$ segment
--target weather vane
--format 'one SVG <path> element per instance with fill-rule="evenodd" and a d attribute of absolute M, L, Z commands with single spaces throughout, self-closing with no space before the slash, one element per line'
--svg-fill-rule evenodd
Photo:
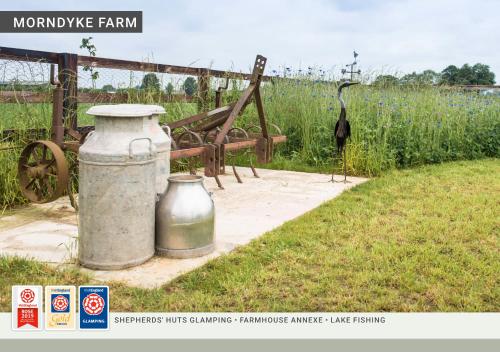
<path fill-rule="evenodd" d="M 354 49 L 353 53 L 354 59 L 353 63 L 349 64 L 348 64 L 345 66 L 350 68 L 349 72 L 347 69 L 343 68 L 341 71 L 343 75 L 347 73 L 351 74 L 350 75 L 350 81 L 354 80 L 353 79 L 353 74 L 361 74 L 361 70 L 359 68 L 356 72 L 354 69 L 357 64 L 357 60 L 358 54 Z"/>
<path fill-rule="evenodd" d="M 354 58 L 354 62 L 345 66 L 350 68 L 350 70 L 342 69 L 342 74 L 350 73 L 350 80 L 345 80 L 338 88 L 338 97 L 341 107 L 340 115 L 333 132 L 337 147 L 338 154 L 341 156 L 343 164 L 344 178 L 344 183 L 348 183 L 347 178 L 346 142 L 351 135 L 351 129 L 349 121 L 347 119 L 346 105 L 342 97 L 342 89 L 346 88 L 352 85 L 358 84 L 361 82 L 353 82 L 353 74 L 360 74 L 361 70 L 355 70 L 354 68 L 357 64 L 356 58 L 359 54 L 355 51 L 353 52 Z M 332 170 L 331 182 L 336 182 L 334 179 L 334 174 L 335 166 Z"/>

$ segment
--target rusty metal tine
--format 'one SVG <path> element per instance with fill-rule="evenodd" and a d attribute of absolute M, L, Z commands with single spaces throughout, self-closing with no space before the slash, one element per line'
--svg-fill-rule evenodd
<path fill-rule="evenodd" d="M 257 172 L 254 166 L 253 165 L 251 158 L 250 156 L 250 167 L 253 173 L 254 177 L 259 178 L 260 178 L 260 177 Z"/>
<path fill-rule="evenodd" d="M 238 183 L 243 183 L 239 175 L 236 170 L 235 165 L 233 162 L 232 166 L 233 172 L 236 178 Z"/>
<path fill-rule="evenodd" d="M 214 175 L 215 181 L 216 179 L 217 184 L 220 189 L 224 190 L 224 188 L 218 176 L 219 175 Z"/>

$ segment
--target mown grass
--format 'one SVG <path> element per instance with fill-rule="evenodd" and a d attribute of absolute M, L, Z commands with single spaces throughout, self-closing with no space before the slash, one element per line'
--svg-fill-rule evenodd
<path fill-rule="evenodd" d="M 222 256 L 158 289 L 148 290 L 128 287 L 119 283 L 111 283 L 111 310 L 116 311 L 428 311 L 467 311 L 500 312 L 500 283 L 499 222 L 500 164 L 498 158 L 478 161 L 456 162 L 404 170 L 395 170 L 346 192 L 337 198 L 282 226 L 228 255 Z M 0 263 L 0 310 L 10 311 L 10 284 L 79 284 L 93 280 L 75 272 L 61 272 L 44 265 L 24 260 L 1 258 Z"/>

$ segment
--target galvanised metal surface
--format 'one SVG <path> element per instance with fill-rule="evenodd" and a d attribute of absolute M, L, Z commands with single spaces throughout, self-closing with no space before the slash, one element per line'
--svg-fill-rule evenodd
<path fill-rule="evenodd" d="M 214 250 L 215 228 L 215 209 L 213 201 L 203 184 L 203 177 L 194 175 L 170 176 L 167 190 L 160 200 L 156 212 L 156 249 L 158 254 L 174 258 L 187 258 L 205 255 Z"/>
<path fill-rule="evenodd" d="M 168 184 L 168 179 L 170 176 L 170 159 L 171 143 L 170 130 L 167 128 L 167 133 L 162 129 L 159 123 L 159 114 L 165 114 L 165 110 L 163 107 L 155 105 L 146 105 L 153 111 L 153 115 L 144 118 L 144 130 L 146 134 L 152 141 L 156 148 L 157 153 L 156 164 L 156 193 L 160 195 L 164 193 Z"/>
<path fill-rule="evenodd" d="M 151 109 L 152 115 L 144 117 L 143 123 L 144 127 L 144 132 L 152 141 L 156 148 L 157 155 L 156 162 L 156 184 L 155 188 L 158 195 L 163 194 L 167 188 L 168 180 L 170 176 L 170 158 L 171 144 L 170 129 L 166 126 L 167 134 L 162 128 L 159 123 L 159 115 L 166 113 L 164 108 L 157 105 L 135 104 L 120 104 L 120 106 L 126 106 L 139 109 Z"/>
<path fill-rule="evenodd" d="M 143 263 L 154 255 L 155 203 L 155 168 L 156 151 L 151 139 L 144 133 L 143 118 L 153 115 L 151 109 L 146 107 L 119 105 L 104 105 L 91 108 L 87 113 L 95 116 L 96 124 L 95 131 L 89 134 L 79 151 L 79 172 L 80 176 L 79 191 L 80 214 L 79 219 L 79 260 L 81 265 L 94 269 L 111 270 L 125 268 Z"/>

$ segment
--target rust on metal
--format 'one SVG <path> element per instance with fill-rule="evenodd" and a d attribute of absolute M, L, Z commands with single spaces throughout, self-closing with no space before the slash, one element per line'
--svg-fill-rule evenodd
<path fill-rule="evenodd" d="M 260 92 L 260 87 L 267 59 L 259 54 L 256 58 L 249 85 L 242 93 L 236 102 L 220 107 L 222 101 L 221 92 L 228 87 L 227 79 L 225 86 L 217 89 L 215 109 L 197 114 L 178 121 L 172 122 L 167 125 L 172 131 L 179 150 L 173 151 L 173 159 L 185 156 L 200 156 L 205 166 L 205 176 L 215 177 L 218 184 L 222 188 L 218 175 L 225 173 L 226 159 L 230 152 L 244 149 L 255 148 L 258 163 L 269 163 L 272 159 L 274 144 L 286 141 L 286 137 L 280 134 L 272 137 L 269 133 Z M 259 126 L 252 126 L 247 130 L 233 126 L 236 120 L 244 111 L 246 106 L 253 101 L 255 102 L 259 119 Z M 238 182 L 242 183 L 241 178 L 237 172 L 233 161 L 232 166 L 233 172 Z M 257 172 L 250 162 L 253 175 L 258 178 Z M 205 147 L 202 153 L 199 139 L 203 140 Z M 184 137 L 188 135 L 196 136 L 195 141 Z M 271 125 L 275 130 L 281 133 L 277 126 Z"/>
<path fill-rule="evenodd" d="M 0 102 L 52 102 L 53 112 L 50 133 L 50 140 L 38 140 L 27 145 L 21 153 L 18 168 L 18 175 L 23 194 L 32 201 L 41 203 L 51 201 L 63 194 L 68 187 L 68 164 L 64 155 L 65 151 L 76 153 L 93 126 L 78 126 L 77 113 L 78 103 L 120 103 L 129 101 L 129 95 L 125 93 L 93 92 L 78 92 L 78 66 L 86 66 L 177 74 L 185 74 L 198 77 L 198 96 L 193 98 L 182 95 L 168 95 L 159 93 L 157 101 L 167 102 L 196 100 L 200 110 L 208 110 L 164 125 L 172 130 L 172 143 L 171 160 L 187 158 L 191 174 L 196 172 L 193 161 L 198 159 L 204 164 L 204 175 L 214 178 L 221 189 L 223 186 L 218 176 L 226 171 L 226 163 L 230 163 L 238 183 L 242 180 L 235 167 L 234 152 L 242 150 L 247 154 L 255 151 L 257 163 L 269 163 L 272 159 L 274 145 L 285 142 L 286 138 L 277 126 L 267 123 L 260 91 L 261 82 L 271 80 L 270 76 L 264 75 L 267 58 L 257 55 L 251 74 L 208 69 L 84 56 L 68 53 L 57 53 L 0 47 L 0 59 L 39 62 L 52 64 L 50 82 L 53 87 L 51 96 L 45 93 L 0 91 Z M 248 80 L 249 84 L 237 100 L 222 107 L 222 94 L 228 87 L 229 79 L 239 79 Z M 255 102 L 259 124 L 244 128 L 234 126 L 235 122 L 249 104 Z M 209 110 L 210 82 L 211 77 L 225 78 L 225 84 L 216 90 L 215 99 L 215 109 Z M 47 135 L 49 131 L 42 129 L 22 130 L 23 136 Z M 17 130 L 5 130 L 0 134 L 7 139 L 17 134 Z M 254 176 L 259 177 L 257 173 L 250 156 L 250 167 Z M 269 128 L 278 133 L 270 135 Z M 57 80 L 54 64 L 57 64 Z"/>
<path fill-rule="evenodd" d="M 26 146 L 22 152 L 18 164 L 18 174 L 21 191 L 26 198 L 35 203 L 45 203 L 55 200 L 63 194 L 67 187 L 69 174 L 66 159 L 62 150 L 58 145 L 53 142 L 44 140 L 46 141 L 36 141 Z"/>

